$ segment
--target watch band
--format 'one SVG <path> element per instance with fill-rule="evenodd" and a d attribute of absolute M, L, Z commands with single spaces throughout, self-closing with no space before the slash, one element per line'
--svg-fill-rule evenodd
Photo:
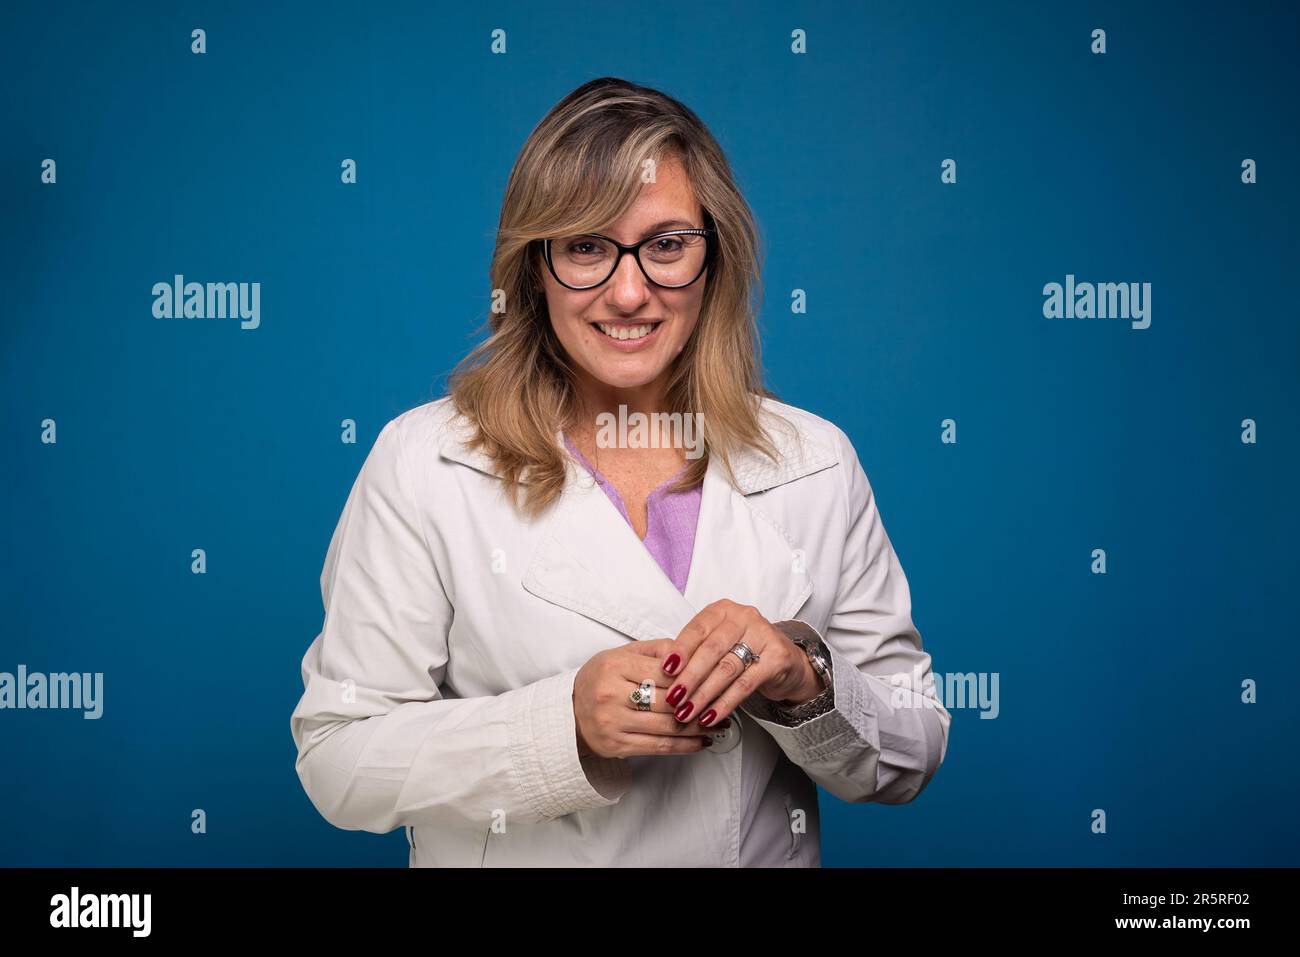
<path fill-rule="evenodd" d="M 811 699 L 795 705 L 785 706 L 772 702 L 771 710 L 783 724 L 797 724 L 830 711 L 834 706 L 834 684 L 829 650 L 816 631 L 805 623 L 795 620 L 773 623 L 807 654 L 814 670 L 822 681 L 823 690 Z"/>

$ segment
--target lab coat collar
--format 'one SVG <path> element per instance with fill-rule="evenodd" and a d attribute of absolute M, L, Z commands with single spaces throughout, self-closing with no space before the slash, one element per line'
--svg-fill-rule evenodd
<path fill-rule="evenodd" d="M 778 453 L 775 462 L 756 449 L 746 447 L 732 454 L 732 465 L 737 489 L 743 496 L 761 492 L 836 464 L 838 460 L 835 451 L 813 436 L 799 432 L 796 422 L 785 418 L 792 428 L 769 428 L 768 432 Z M 463 416 L 456 415 L 447 424 L 440 441 L 440 452 L 443 457 L 471 467 L 486 474 L 500 477 L 500 473 L 491 458 L 482 450 L 470 447 L 471 428 Z M 562 434 L 558 431 L 555 438 L 558 445 L 562 445 Z M 778 414 L 769 402 L 766 410 L 771 414 Z M 713 470 L 714 464 L 711 460 L 709 471 Z"/>
<path fill-rule="evenodd" d="M 771 622 L 793 618 L 812 595 L 811 580 L 801 548 L 749 497 L 832 466 L 839 462 L 835 452 L 819 439 L 793 430 L 773 429 L 768 431 L 780 453 L 775 462 L 758 452 L 747 450 L 733 456 L 734 487 L 728 480 L 720 458 L 711 455 L 704 479 L 694 549 L 685 592 L 679 592 L 604 492 L 578 463 L 570 460 L 563 494 L 548 515 L 540 544 L 524 572 L 522 586 L 537 597 L 603 623 L 632 639 L 673 638 L 705 605 L 723 598 L 755 606 Z M 467 446 L 464 425 L 446 430 L 440 446 L 442 456 L 491 475 L 499 475 L 487 454 Z"/>

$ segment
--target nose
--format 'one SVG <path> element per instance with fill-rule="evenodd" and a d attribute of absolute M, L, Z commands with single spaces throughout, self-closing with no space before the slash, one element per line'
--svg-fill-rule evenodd
<path fill-rule="evenodd" d="M 650 285 L 632 254 L 624 256 L 608 282 L 607 294 L 609 303 L 621 311 L 632 312 L 642 306 L 649 299 Z"/>

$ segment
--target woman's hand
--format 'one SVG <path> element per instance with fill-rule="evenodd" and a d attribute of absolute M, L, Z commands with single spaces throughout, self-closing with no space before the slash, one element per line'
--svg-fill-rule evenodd
<path fill-rule="evenodd" d="M 821 689 L 821 683 L 804 650 L 761 615 L 757 608 L 723 599 L 704 608 L 683 629 L 663 663 L 663 672 L 672 683 L 666 703 L 676 709 L 675 720 L 707 728 L 715 727 L 755 692 L 772 701 L 795 703 L 812 699 Z M 731 650 L 738 641 L 747 645 L 760 659 L 746 667 Z"/>
<path fill-rule="evenodd" d="M 662 661 L 681 645 L 679 641 L 667 639 L 636 641 L 597 653 L 582 666 L 575 677 L 573 699 L 578 751 L 580 756 L 594 755 L 610 758 L 623 758 L 638 755 L 693 754 L 712 744 L 711 736 L 720 724 L 716 720 L 711 728 L 704 728 L 697 721 L 679 722 L 665 698 L 671 679 L 662 669 Z M 642 712 L 631 699 L 631 693 L 648 680 L 654 682 L 652 708 Z"/>

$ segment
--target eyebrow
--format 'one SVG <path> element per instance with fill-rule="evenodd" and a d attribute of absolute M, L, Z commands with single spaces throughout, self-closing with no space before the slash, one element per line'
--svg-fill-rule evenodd
<path fill-rule="evenodd" d="M 648 229 L 642 239 L 669 229 L 695 229 L 695 224 L 687 220 L 661 220 Z"/>
<path fill-rule="evenodd" d="M 645 236 L 675 228 L 697 228 L 690 222 L 683 219 L 672 219 L 659 222 L 651 226 L 645 234 Z"/>
<path fill-rule="evenodd" d="M 647 228 L 640 238 L 643 240 L 656 234 L 674 229 L 683 228 L 698 228 L 693 223 L 688 220 L 682 219 L 668 219 L 656 223 Z"/>
<path fill-rule="evenodd" d="M 642 240 L 659 233 L 681 228 L 688 229 L 701 228 L 694 225 L 691 221 L 684 219 L 670 219 L 660 221 L 652 225 L 641 235 L 640 239 Z"/>

